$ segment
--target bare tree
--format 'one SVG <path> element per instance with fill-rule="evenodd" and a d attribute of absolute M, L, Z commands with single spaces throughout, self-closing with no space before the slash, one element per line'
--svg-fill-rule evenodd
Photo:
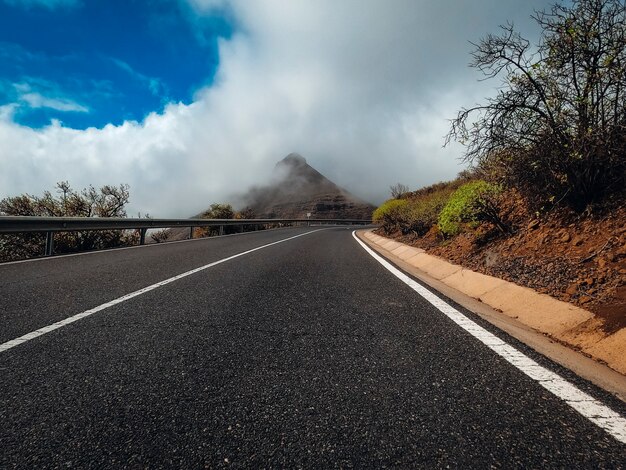
<path fill-rule="evenodd" d="M 397 199 L 401 198 L 406 194 L 409 192 L 409 187 L 405 185 L 400 183 L 397 183 L 397 184 L 390 186 L 390 192 L 393 199 Z"/>
<path fill-rule="evenodd" d="M 511 24 L 503 26 L 501 35 L 489 35 L 477 44 L 471 65 L 481 71 L 487 79 L 498 76 L 502 78 L 502 85 L 495 97 L 488 99 L 485 104 L 461 110 L 454 121 L 446 142 L 453 138 L 467 145 L 466 160 L 475 164 L 499 167 L 502 179 L 530 194 L 563 198 L 578 209 L 624 188 L 626 165 L 626 7 L 623 0 L 574 0 L 570 6 L 556 5 L 546 12 L 537 12 L 533 17 L 544 31 L 536 47 L 516 32 Z"/>

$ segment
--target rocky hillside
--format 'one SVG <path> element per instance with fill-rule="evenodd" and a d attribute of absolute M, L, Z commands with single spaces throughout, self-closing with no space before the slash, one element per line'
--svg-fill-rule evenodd
<path fill-rule="evenodd" d="M 241 197 L 242 206 L 250 207 L 257 218 L 305 218 L 307 213 L 311 213 L 311 218 L 348 218 L 369 219 L 375 207 L 368 203 L 363 201 L 335 184 L 308 164 L 306 160 L 299 154 L 292 153 L 276 164 L 273 181 L 270 185 L 253 188 Z"/>

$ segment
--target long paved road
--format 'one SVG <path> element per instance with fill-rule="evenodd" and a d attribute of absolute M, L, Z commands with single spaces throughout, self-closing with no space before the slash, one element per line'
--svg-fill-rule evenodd
<path fill-rule="evenodd" d="M 626 466 L 626 445 L 495 353 L 388 271 L 359 245 L 347 228 L 297 228 L 0 265 L 0 468 L 78 468 L 353 467 L 513 467 L 618 468 Z M 460 312 L 625 417 L 624 403 L 544 359 L 457 306 Z"/>

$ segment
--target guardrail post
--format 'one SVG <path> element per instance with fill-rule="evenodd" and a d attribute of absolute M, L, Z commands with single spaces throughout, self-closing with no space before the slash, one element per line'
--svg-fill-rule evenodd
<path fill-rule="evenodd" d="M 140 245 L 144 245 L 145 243 L 145 238 L 147 230 L 146 228 L 141 228 L 140 231 Z"/>
<path fill-rule="evenodd" d="M 221 225 L 219 227 L 219 234 L 220 236 L 224 235 L 224 227 L 225 226 Z"/>
<path fill-rule="evenodd" d="M 193 239 L 194 232 L 194 228 L 192 225 L 190 228 L 189 239 Z"/>
<path fill-rule="evenodd" d="M 54 252 L 54 233 L 53 231 L 49 231 L 45 233 L 47 234 L 46 235 L 45 256 L 52 256 Z"/>

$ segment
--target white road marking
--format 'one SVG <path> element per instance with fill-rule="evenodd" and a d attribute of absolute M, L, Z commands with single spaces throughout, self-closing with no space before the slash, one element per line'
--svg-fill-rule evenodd
<path fill-rule="evenodd" d="M 375 259 L 393 274 L 462 328 L 539 384 L 565 402 L 582 415 L 607 432 L 619 441 L 626 444 L 626 419 L 619 414 L 581 390 L 557 374 L 540 365 L 530 358 L 483 328 L 405 274 L 378 255 L 359 239 L 354 230 L 352 235 L 363 248 Z"/>
<path fill-rule="evenodd" d="M 7 265 L 21 264 L 25 263 L 44 262 L 52 260 L 58 260 L 64 258 L 93 255 L 119 251 L 161 247 L 175 244 L 193 242 L 203 242 L 230 237 L 250 235 L 254 234 L 256 232 L 241 232 L 243 233 L 238 233 L 223 235 L 219 235 L 203 238 L 197 238 L 164 242 L 160 243 L 151 243 L 147 244 L 113 248 L 102 249 L 75 253 L 60 254 L 56 255 L 5 262 L 0 262 L 0 268 Z M 285 227 L 262 230 L 265 232 L 280 230 L 287 228 Z"/>
<path fill-rule="evenodd" d="M 311 234 L 324 229 L 317 229 L 270 243 L 265 245 L 230 256 L 183 273 L 151 285 L 90 309 L 74 315 L 4 343 L 0 344 L 0 353 L 19 345 L 86 317 L 90 316 L 98 312 L 131 299 L 183 278 L 223 263 L 259 250 L 300 237 Z"/>

